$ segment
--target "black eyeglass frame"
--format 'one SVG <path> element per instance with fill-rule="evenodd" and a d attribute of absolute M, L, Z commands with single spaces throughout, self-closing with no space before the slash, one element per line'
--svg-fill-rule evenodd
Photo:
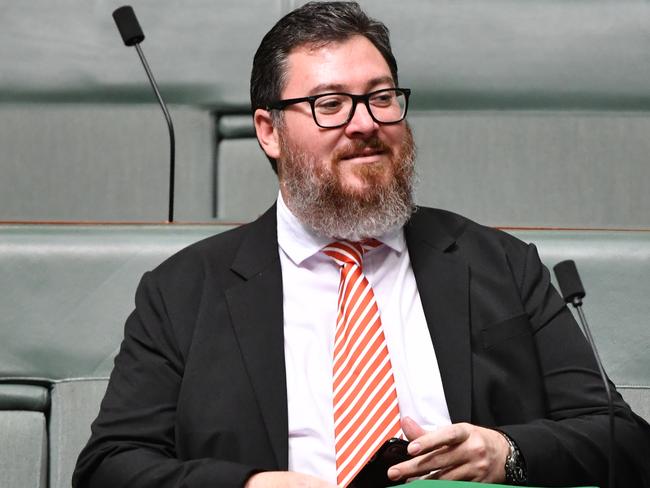
<path fill-rule="evenodd" d="M 407 88 L 399 88 L 386 88 L 359 95 L 342 92 L 332 92 L 304 97 L 279 100 L 269 103 L 266 107 L 266 111 L 277 110 L 283 110 L 288 106 L 304 102 L 309 102 L 311 109 L 313 119 L 317 126 L 326 129 L 340 128 L 348 124 L 352 119 L 355 113 L 358 102 L 363 102 L 367 109 L 371 117 L 376 123 L 384 125 L 390 125 L 399 123 L 404 120 L 407 114 L 411 90 Z M 350 97 L 353 103 L 346 121 L 340 124 L 332 126 L 324 126 L 318 123 L 315 111 L 315 102 L 320 98 L 333 95 L 344 95 Z M 373 113 L 369 103 L 371 97 L 383 92 L 391 91 L 404 94 L 405 102 L 404 112 L 399 120 L 388 122 L 384 122 L 377 119 Z"/>

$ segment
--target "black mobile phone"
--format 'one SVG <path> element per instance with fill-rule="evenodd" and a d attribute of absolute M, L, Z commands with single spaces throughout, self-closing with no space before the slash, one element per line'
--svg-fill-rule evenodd
<path fill-rule="evenodd" d="M 354 478 L 347 486 L 347 488 L 380 488 L 397 485 L 403 483 L 403 480 L 394 481 L 389 479 L 387 475 L 388 469 L 394 465 L 412 458 L 407 451 L 408 441 L 396 438 L 391 438 L 382 444 L 369 460 Z"/>

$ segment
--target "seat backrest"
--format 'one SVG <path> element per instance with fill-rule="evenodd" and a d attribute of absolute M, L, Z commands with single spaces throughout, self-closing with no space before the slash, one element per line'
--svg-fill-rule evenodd
<path fill-rule="evenodd" d="M 413 89 L 409 116 L 419 148 L 419 203 L 455 210 L 490 225 L 650 228 L 647 156 L 649 152 L 650 54 L 647 48 L 647 33 L 650 29 L 650 4 L 644 0 L 538 1 L 496 0 L 410 1 L 407 7 L 393 0 L 363 0 L 361 5 L 391 28 L 394 50 L 400 66 L 400 83 Z M 134 50 L 123 47 L 110 14 L 119 2 L 0 0 L 0 46 L 12 46 L 0 51 L 0 168 L 0 220 L 162 220 L 167 216 L 167 131 Z M 189 222 L 215 219 L 249 220 L 263 211 L 277 195 L 277 181 L 253 137 L 247 91 L 253 52 L 272 22 L 303 1 L 289 0 L 259 0 L 181 3 L 140 0 L 133 4 L 147 36 L 142 46 L 170 105 L 177 132 L 176 217 Z"/>
<path fill-rule="evenodd" d="M 637 387 L 650 388 L 650 329 L 649 325 L 650 309 L 650 279 L 650 231 L 621 231 L 615 232 L 591 231 L 515 230 L 514 234 L 526 241 L 537 244 L 543 262 L 550 268 L 559 262 L 568 259 L 575 261 L 586 291 L 583 308 L 608 375 L 617 385 L 630 387 L 631 398 L 642 398 L 633 389 Z"/>
<path fill-rule="evenodd" d="M 112 359 L 121 340 L 124 322 L 133 307 L 133 293 L 141 275 L 184 246 L 230 227 L 226 225 L 182 226 L 22 226 L 0 226 L 0 260 L 1 278 L 0 310 L 6 311 L 0 317 L 0 378 L 47 382 L 61 379 L 108 376 L 112 366 Z"/>
<path fill-rule="evenodd" d="M 68 487 L 75 461 L 90 433 L 90 423 L 97 413 L 123 332 L 123 322 L 132 308 L 134 291 L 141 274 L 187 244 L 224 230 L 230 226 L 186 226 L 182 225 L 118 226 L 23 225 L 0 227 L 0 288 L 9 291 L 0 295 L 0 414 L 0 424 L 11 426 L 1 431 L 3 440 L 16 448 L 0 451 L 0 467 L 7 467 L 8 479 L 15 480 L 17 486 L 41 486 L 49 463 L 49 487 L 58 488 Z M 549 267 L 564 259 L 576 259 L 587 293 L 585 309 L 607 371 L 639 414 L 649 419 L 650 406 L 650 331 L 647 326 L 650 264 L 650 232 L 519 230 L 511 231 L 523 240 L 537 243 L 542 258 Z"/>
<path fill-rule="evenodd" d="M 0 226 L 0 311 L 0 399 L 0 436 L 3 447 L 0 451 L 1 486 L 42 488 L 51 487 L 69 487 L 73 468 L 79 452 L 89 437 L 91 420 L 96 416 L 122 335 L 124 321 L 133 307 L 133 293 L 141 275 L 184 246 L 226 229 L 230 226 L 36 226 Z"/>
<path fill-rule="evenodd" d="M 108 382 L 108 378 L 89 378 L 57 381 L 52 386 L 51 401 L 52 407 L 49 422 L 49 457 L 50 461 L 49 482 L 49 488 L 69 488 L 76 461 L 81 450 L 88 440 L 91 433 L 90 427 L 98 413 L 101 401 L 105 393 Z"/>

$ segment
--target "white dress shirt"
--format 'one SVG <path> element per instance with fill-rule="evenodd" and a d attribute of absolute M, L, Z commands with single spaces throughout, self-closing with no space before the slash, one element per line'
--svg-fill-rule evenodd
<path fill-rule="evenodd" d="M 339 268 L 331 258 L 319 251 L 333 240 L 317 236 L 302 224 L 290 211 L 279 194 L 277 205 L 278 239 L 283 281 L 284 340 L 288 403 L 289 449 L 289 470 L 315 475 L 336 485 L 335 451 L 332 398 L 332 361 L 338 298 Z M 427 430 L 451 423 L 449 415 L 435 353 L 419 296 L 402 227 L 377 238 L 385 245 L 366 252 L 363 261 L 363 271 L 374 290 L 392 363 L 401 417 L 409 416 Z"/>

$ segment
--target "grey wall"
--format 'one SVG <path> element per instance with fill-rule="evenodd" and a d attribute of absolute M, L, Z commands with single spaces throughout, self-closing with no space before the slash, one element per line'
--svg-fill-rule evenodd
<path fill-rule="evenodd" d="M 0 163 L 1 167 L 0 190 L 0 220 L 164 220 L 166 216 L 169 167 L 169 147 L 167 129 L 160 109 L 153 105 L 31 105 L 0 105 Z M 211 182 L 214 178 L 212 131 L 212 121 L 209 113 L 192 107 L 174 106 L 171 110 L 176 129 L 177 149 L 177 214 L 180 219 L 209 219 L 213 195 Z"/>
<path fill-rule="evenodd" d="M 650 119 L 646 113 L 542 112 L 508 112 L 456 112 L 416 113 L 411 116 L 419 149 L 418 159 L 421 181 L 417 201 L 463 213 L 490 225 L 509 226 L 532 226 L 650 228 Z"/>
<path fill-rule="evenodd" d="M 419 203 L 451 209 L 491 225 L 650 228 L 650 174 L 648 156 L 650 149 L 650 120 L 646 113 L 566 112 L 413 111 L 408 118 L 414 129 L 418 151 L 419 184 L 416 198 Z M 76 105 L 71 107 L 49 106 L 3 106 L 0 110 L 1 173 L 0 184 L 0 220 L 165 220 L 167 206 L 168 148 L 166 128 L 157 106 L 134 106 Z M 188 221 L 212 220 L 215 197 L 221 219 L 240 221 L 255 217 L 273 201 L 278 190 L 274 175 L 254 139 L 225 140 L 219 145 L 217 166 L 213 158 L 212 120 L 208 112 L 190 107 L 172 106 L 177 134 L 177 219 Z"/>
<path fill-rule="evenodd" d="M 417 198 L 420 203 L 448 208 L 493 225 L 650 228 L 648 141 L 650 105 L 650 51 L 646 49 L 650 24 L 650 3 L 638 0 L 594 0 L 519 2 L 512 0 L 408 1 L 408 8 L 389 0 L 362 1 L 370 13 L 386 21 L 391 29 L 403 85 L 414 89 L 409 119 L 415 131 L 420 179 Z M 116 0 L 71 0 L 19 2 L 0 0 L 0 189 L 0 220 L 42 220 L 163 221 L 167 214 L 168 134 L 134 50 L 123 46 L 109 14 L 122 3 Z M 246 110 L 250 59 L 262 35 L 279 16 L 301 2 L 290 0 L 235 0 L 172 2 L 137 0 L 132 3 L 148 36 L 143 46 L 169 103 L 177 133 L 177 169 L 176 218 L 183 221 L 225 220 L 246 221 L 261 213 L 275 198 L 278 184 L 255 140 L 226 137 L 215 122 L 218 113 Z"/>

